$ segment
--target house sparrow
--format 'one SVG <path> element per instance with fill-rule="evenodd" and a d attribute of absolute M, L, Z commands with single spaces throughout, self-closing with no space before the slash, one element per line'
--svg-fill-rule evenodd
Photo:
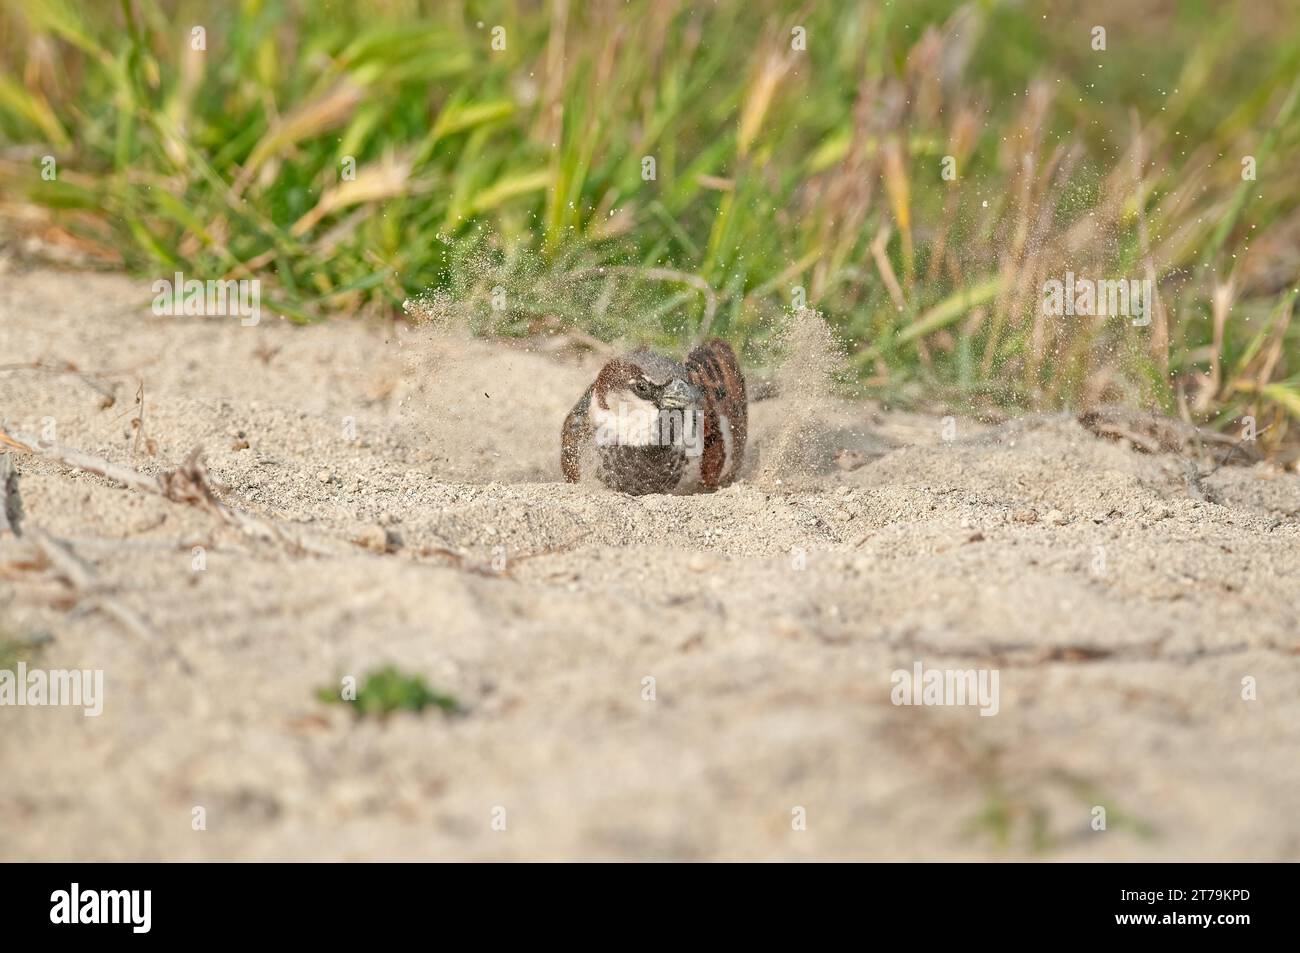
<path fill-rule="evenodd" d="M 745 384 L 735 354 L 726 342 L 714 338 L 691 352 L 683 364 L 643 349 L 608 362 L 565 419 L 561 436 L 561 466 L 567 482 L 578 482 L 585 466 L 593 465 L 596 476 L 609 488 L 631 494 L 710 491 L 730 483 L 740 468 L 747 434 L 747 402 Z"/>

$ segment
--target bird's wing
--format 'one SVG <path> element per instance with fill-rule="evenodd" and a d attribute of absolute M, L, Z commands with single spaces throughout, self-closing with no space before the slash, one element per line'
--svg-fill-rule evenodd
<path fill-rule="evenodd" d="M 581 476 L 580 461 L 583 447 L 593 431 L 589 410 L 594 387 L 593 383 L 566 417 L 562 428 L 561 439 L 561 466 L 566 482 L 577 483 Z"/>
<path fill-rule="evenodd" d="M 726 342 L 715 338 L 693 350 L 686 360 L 692 383 L 703 391 L 702 403 L 704 440 L 700 474 L 701 482 L 706 488 L 712 489 L 729 482 L 738 470 L 743 456 L 747 432 L 747 400 L 744 379 L 734 352 Z"/>

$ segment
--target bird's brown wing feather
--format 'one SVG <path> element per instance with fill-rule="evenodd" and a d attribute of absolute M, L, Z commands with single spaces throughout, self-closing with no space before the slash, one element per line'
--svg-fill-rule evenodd
<path fill-rule="evenodd" d="M 566 417 L 562 428 L 561 441 L 561 466 L 566 482 L 577 483 L 581 477 L 581 458 L 583 447 L 594 430 L 590 418 L 590 404 L 594 387 L 594 383 L 584 394 Z"/>
<path fill-rule="evenodd" d="M 744 379 L 734 352 L 726 342 L 720 339 L 713 339 L 691 351 L 686 360 L 692 383 L 703 391 L 702 403 L 704 436 L 701 463 L 701 482 L 705 488 L 713 489 L 731 482 L 738 470 L 743 456 L 747 433 L 747 399 Z M 732 462 L 728 460 L 726 442 L 722 429 L 724 416 L 730 430 Z"/>

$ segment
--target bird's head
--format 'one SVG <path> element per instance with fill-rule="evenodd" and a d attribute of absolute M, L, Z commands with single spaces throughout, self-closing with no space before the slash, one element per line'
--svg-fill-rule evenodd
<path fill-rule="evenodd" d="M 690 382 L 688 370 L 679 363 L 649 351 L 642 350 L 608 362 L 597 377 L 594 396 L 604 410 L 616 410 L 621 402 L 631 408 L 644 408 L 649 404 L 656 410 L 685 410 L 698 404 L 702 393 Z"/>
<path fill-rule="evenodd" d="M 690 374 L 684 366 L 655 353 L 643 350 L 608 362 L 597 377 L 593 394 L 593 416 L 597 431 L 597 442 L 604 445 L 641 446 L 681 445 L 692 455 L 696 453 L 700 432 L 700 409 L 701 391 L 690 382 Z"/>

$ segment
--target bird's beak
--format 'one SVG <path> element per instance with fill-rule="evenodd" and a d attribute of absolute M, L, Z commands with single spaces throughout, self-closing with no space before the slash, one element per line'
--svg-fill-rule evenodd
<path fill-rule="evenodd" d="M 697 402 L 700 398 L 701 394 L 699 390 L 688 382 L 675 378 L 664 390 L 661 397 L 661 407 L 668 409 L 683 409 Z"/>

